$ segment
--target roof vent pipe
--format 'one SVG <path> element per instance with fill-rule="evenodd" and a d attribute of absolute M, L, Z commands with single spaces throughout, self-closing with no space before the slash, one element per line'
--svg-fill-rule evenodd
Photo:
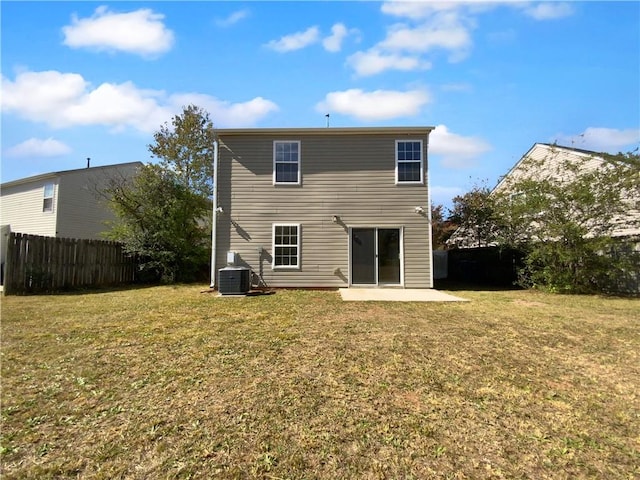
<path fill-rule="evenodd" d="M 85 168 L 90 168 L 90 159 L 91 161 L 90 157 L 87 157 L 87 167 Z"/>

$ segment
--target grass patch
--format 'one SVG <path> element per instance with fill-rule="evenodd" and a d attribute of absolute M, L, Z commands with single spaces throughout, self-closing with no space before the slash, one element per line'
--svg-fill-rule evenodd
<path fill-rule="evenodd" d="M 467 303 L 343 303 L 336 292 L 284 290 L 268 297 L 218 298 L 190 285 L 74 295 L 2 298 L 2 423 L 0 451 L 3 478 L 179 479 L 198 478 L 334 479 L 339 478 L 637 478 L 640 474 L 640 300 L 554 295 L 531 291 L 480 292 L 458 291 L 454 294 L 473 300 Z"/>

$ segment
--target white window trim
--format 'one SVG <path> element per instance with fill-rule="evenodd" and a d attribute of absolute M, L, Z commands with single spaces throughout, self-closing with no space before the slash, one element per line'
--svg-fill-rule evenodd
<path fill-rule="evenodd" d="M 274 223 L 272 226 L 272 270 L 301 270 L 301 237 L 302 235 L 300 223 Z M 275 241 L 276 237 L 276 227 L 297 227 L 297 243 L 295 246 L 297 250 L 297 265 L 276 265 L 276 245 Z M 290 247 L 294 245 L 277 245 L 281 247 Z"/>
<path fill-rule="evenodd" d="M 55 184 L 53 183 L 48 183 L 43 186 L 43 195 L 42 199 L 43 203 L 42 212 L 48 214 L 53 213 L 54 209 L 55 188 Z M 45 209 L 44 203 L 46 199 L 51 199 L 51 208 L 49 209 Z M 46 196 L 46 189 L 49 184 L 52 188 L 52 192 L 50 196 Z"/>
<path fill-rule="evenodd" d="M 400 140 L 395 140 L 395 181 L 396 185 L 423 185 L 425 176 L 424 173 L 425 156 L 423 140 L 417 139 L 404 139 Z M 403 143 L 407 142 L 420 142 L 420 181 L 399 181 L 398 176 L 398 165 L 400 162 L 398 158 L 398 147 L 399 143 Z M 402 161 L 402 163 L 412 163 L 417 162 L 414 160 L 412 161 Z"/>
<path fill-rule="evenodd" d="M 301 159 L 302 155 L 301 146 L 301 140 L 273 140 L 273 185 L 296 186 L 301 185 L 301 174 L 302 170 Z M 296 182 L 280 182 L 276 180 L 276 145 L 280 143 L 296 143 L 298 146 L 298 176 Z"/>

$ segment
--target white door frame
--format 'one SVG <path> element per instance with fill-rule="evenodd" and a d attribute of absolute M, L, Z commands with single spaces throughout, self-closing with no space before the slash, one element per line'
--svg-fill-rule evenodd
<path fill-rule="evenodd" d="M 404 226 L 386 226 L 359 225 L 355 226 L 348 226 L 348 283 L 350 287 L 368 287 L 372 288 L 379 287 L 404 287 Z M 376 282 L 373 284 L 354 284 L 352 277 L 352 239 L 353 229 L 371 229 L 375 230 L 374 241 L 375 256 L 376 260 L 374 265 L 375 271 L 375 278 Z M 397 229 L 399 232 L 399 252 L 400 282 L 396 284 L 382 283 L 379 282 L 378 247 L 378 229 Z"/>

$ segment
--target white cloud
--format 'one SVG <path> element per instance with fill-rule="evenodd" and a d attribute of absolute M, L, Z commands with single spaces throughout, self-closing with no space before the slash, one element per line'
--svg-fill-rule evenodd
<path fill-rule="evenodd" d="M 282 53 L 301 49 L 319 41 L 320 36 L 320 32 L 317 26 L 311 26 L 307 30 L 284 36 L 277 40 L 273 40 L 267 43 L 266 46 L 271 49 Z"/>
<path fill-rule="evenodd" d="M 378 52 L 410 52 L 414 54 L 425 55 L 438 50 L 448 52 L 448 60 L 453 63 L 461 61 L 467 58 L 473 46 L 472 32 L 481 14 L 500 7 L 515 8 L 538 20 L 557 19 L 573 14 L 573 6 L 566 2 L 528 2 L 512 0 L 487 1 L 481 0 L 430 1 L 420 0 L 392 0 L 383 2 L 381 10 L 384 14 L 402 19 L 408 23 L 393 24 L 388 30 L 385 38 L 371 49 Z M 492 37 L 493 41 L 509 41 L 514 33 L 506 32 Z M 353 61 L 352 66 L 358 66 Z"/>
<path fill-rule="evenodd" d="M 395 53 L 385 53 L 375 49 L 371 49 L 365 52 L 358 52 L 348 57 L 347 62 L 355 71 L 358 76 L 368 76 L 378 74 L 388 70 L 398 70 L 402 71 L 423 70 L 431 68 L 431 63 L 423 60 L 416 56 L 407 56 Z"/>
<path fill-rule="evenodd" d="M 436 12 L 441 11 L 458 9 L 461 5 L 457 2 L 417 1 L 387 1 L 382 4 L 381 9 L 383 13 L 388 15 L 413 19 L 422 19 Z"/>
<path fill-rule="evenodd" d="M 568 3 L 562 2 L 551 2 L 547 1 L 536 4 L 532 6 L 525 6 L 524 10 L 527 15 L 537 20 L 550 20 L 562 18 L 573 15 L 574 11 L 573 6 Z"/>
<path fill-rule="evenodd" d="M 139 88 L 131 82 L 117 84 L 104 82 L 95 88 L 79 74 L 46 71 L 42 72 L 21 72 L 13 82 L 2 75 L 2 110 L 19 116 L 30 121 L 44 123 L 55 128 L 60 128 L 83 125 L 103 125 L 113 129 L 132 128 L 145 132 L 152 132 L 188 103 L 187 98 L 196 98 L 206 104 L 201 106 L 211 108 L 210 112 L 216 125 L 245 125 L 253 124 L 277 109 L 277 104 L 259 97 L 240 103 L 232 103 L 199 94 L 180 94 L 168 95 L 164 92 Z"/>
<path fill-rule="evenodd" d="M 100 51 L 123 51 L 147 57 L 161 54 L 170 50 L 174 42 L 174 33 L 163 24 L 164 15 L 155 13 L 149 9 L 142 9 L 127 13 L 118 13 L 110 12 L 106 6 L 99 6 L 90 18 L 79 19 L 75 14 L 72 18 L 72 24 L 63 27 L 64 39 L 64 44 L 73 48 L 91 48 Z"/>
<path fill-rule="evenodd" d="M 337 52 L 341 50 L 343 40 L 346 38 L 349 32 L 345 25 L 341 23 L 333 24 L 332 30 L 332 34 L 323 40 L 323 47 L 328 51 L 333 52 Z"/>
<path fill-rule="evenodd" d="M 55 71 L 32 72 L 26 71 L 18 74 L 13 82 L 2 75 L 2 110 L 20 112 L 21 116 L 28 119 L 41 119 L 47 117 L 51 119 L 50 124 L 57 124 L 61 122 L 57 118 L 63 108 L 84 93 L 87 87 L 87 83 L 80 74 L 69 73 L 65 74 Z"/>
<path fill-rule="evenodd" d="M 406 18 L 414 20 L 420 20 L 442 12 L 462 12 L 470 14 L 478 14 L 483 13 L 501 6 L 524 8 L 533 10 L 537 6 L 531 6 L 531 2 L 520 0 L 451 0 L 447 1 L 415 0 L 391 0 L 383 3 L 380 10 L 387 15 Z M 557 3 L 553 0 L 545 3 Z"/>
<path fill-rule="evenodd" d="M 249 9 L 238 10 L 233 12 L 225 18 L 217 19 L 215 24 L 221 27 L 227 27 L 231 26 L 248 17 L 249 13 Z"/>
<path fill-rule="evenodd" d="M 429 150 L 430 154 L 441 157 L 441 163 L 444 167 L 456 169 L 468 168 L 474 163 L 476 158 L 492 149 L 491 145 L 483 139 L 476 137 L 467 137 L 450 132 L 446 125 L 438 125 L 430 135 Z"/>
<path fill-rule="evenodd" d="M 158 103 L 163 92 L 139 89 L 130 82 L 120 84 L 104 83 L 94 88 L 78 74 L 53 71 L 43 72 L 23 72 L 17 75 L 14 82 L 2 76 L 2 110 L 15 113 L 28 120 L 45 123 L 56 128 L 60 128 L 77 125 L 101 125 L 119 128 L 128 126 L 145 131 L 151 131 L 159 125 L 158 120 L 166 118 L 169 112 Z"/>
<path fill-rule="evenodd" d="M 347 63 L 355 70 L 357 75 L 364 76 L 377 74 L 389 70 L 401 70 L 406 71 L 431 68 L 432 63 L 421 56 L 439 49 L 449 53 L 449 62 L 458 62 L 467 57 L 472 47 L 471 31 L 474 22 L 461 16 L 455 11 L 449 11 L 445 9 L 432 16 L 429 20 L 423 21 L 417 25 L 409 25 L 402 23 L 391 25 L 387 30 L 386 37 L 369 50 L 358 52 L 348 58 Z M 432 5 L 425 6 L 420 3 L 420 8 L 434 9 Z"/>
<path fill-rule="evenodd" d="M 522 10 L 526 14 L 537 20 L 559 19 L 574 14 L 574 8 L 569 2 L 553 1 L 534 2 L 519 0 L 498 0 L 494 1 L 476 0 L 433 1 L 417 0 L 391 0 L 383 3 L 380 10 L 387 15 L 415 20 L 420 20 L 444 12 L 454 12 L 475 15 L 503 6 L 516 8 Z"/>
<path fill-rule="evenodd" d="M 14 157 L 18 158 L 31 157 L 43 158 L 44 157 L 54 157 L 69 154 L 72 150 L 69 146 L 60 141 L 50 138 L 45 139 L 31 138 L 14 146 L 7 149 L 5 153 L 6 157 Z"/>
<path fill-rule="evenodd" d="M 435 21 L 426 23 L 413 27 L 402 24 L 393 25 L 389 30 L 385 39 L 378 44 L 380 48 L 392 50 L 403 50 L 417 52 L 428 52 L 437 48 L 459 53 L 466 53 L 472 45 L 471 37 L 468 27 L 464 26 L 455 15 L 439 15 Z"/>
<path fill-rule="evenodd" d="M 558 144 L 572 147 L 600 152 L 616 153 L 637 147 L 640 142 L 640 129 L 635 128 L 625 129 L 624 130 L 599 127 L 588 127 L 583 133 L 576 135 L 559 135 L 557 139 Z"/>
<path fill-rule="evenodd" d="M 427 92 L 423 90 L 397 91 L 389 90 L 379 90 L 368 92 L 358 89 L 351 89 L 344 91 L 337 91 L 328 93 L 323 101 L 316 104 L 316 110 L 323 113 L 336 113 L 353 117 L 362 121 L 377 121 L 414 116 L 418 114 L 423 106 L 429 102 L 430 98 Z"/>
<path fill-rule="evenodd" d="M 188 94 L 183 94 L 173 95 L 171 98 L 171 103 L 177 107 L 181 107 L 190 104 L 195 104 L 209 112 L 214 122 L 215 126 L 234 127 L 241 127 L 253 125 L 269 114 L 278 110 L 278 106 L 273 102 L 260 97 L 255 98 L 246 102 L 234 103 L 218 99 L 208 95 L 193 93 Z"/>

